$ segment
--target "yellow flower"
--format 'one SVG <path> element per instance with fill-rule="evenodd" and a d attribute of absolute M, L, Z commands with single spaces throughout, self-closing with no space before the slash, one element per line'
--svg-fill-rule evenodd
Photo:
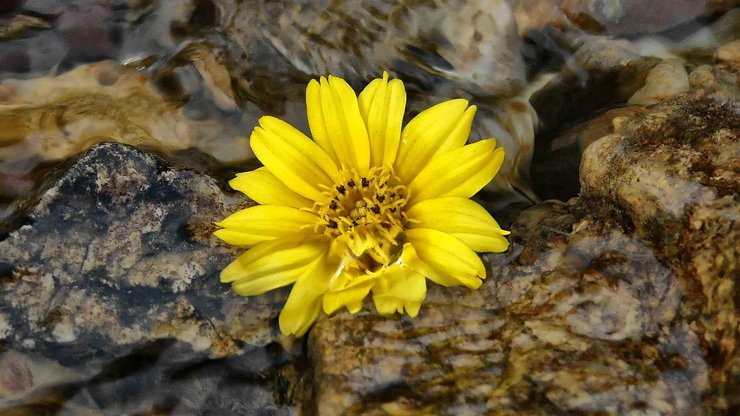
<path fill-rule="evenodd" d="M 487 272 L 476 252 L 502 252 L 508 248 L 507 235 L 485 209 L 469 199 L 495 176 L 504 158 L 504 149 L 495 147 L 495 138 L 466 145 L 476 108 L 460 98 L 432 106 L 414 118 L 401 130 L 407 95 L 401 80 L 384 78 L 373 80 L 358 97 L 343 79 L 332 76 L 311 81 L 307 88 L 307 113 L 313 141 L 292 126 L 274 117 L 262 117 L 251 135 L 251 148 L 264 167 L 237 175 L 229 184 L 259 204 L 236 212 L 219 223 L 215 235 L 227 243 L 249 249 L 221 272 L 221 282 L 230 283 L 238 294 L 251 297 L 293 283 L 291 292 L 278 320 L 283 334 L 303 335 L 323 311 L 328 315 L 344 306 L 353 314 L 361 309 L 363 300 L 370 292 L 379 314 L 407 313 L 415 318 L 426 295 L 426 278 L 443 286 L 479 287 Z"/>

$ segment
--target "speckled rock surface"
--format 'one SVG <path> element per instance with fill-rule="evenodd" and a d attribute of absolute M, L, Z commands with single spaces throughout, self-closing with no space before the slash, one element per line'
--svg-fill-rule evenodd
<path fill-rule="evenodd" d="M 651 242 L 661 252 L 661 259 L 675 269 L 685 293 L 680 316 L 691 322 L 702 342 L 702 348 L 713 353 L 711 380 L 713 388 L 721 394 L 729 382 L 739 394 L 737 382 L 740 371 L 737 352 L 738 320 L 736 297 L 736 284 L 740 269 L 740 235 L 738 224 L 740 217 L 740 110 L 736 103 L 712 99 L 700 91 L 680 96 L 650 108 L 647 112 L 622 121 L 618 133 L 604 137 L 585 150 L 581 171 L 582 193 L 587 196 L 606 198 L 626 212 L 640 236 Z M 718 396 L 718 404 L 722 406 L 722 398 Z"/>
<path fill-rule="evenodd" d="M 78 415 L 81 410 L 114 414 L 153 411 L 159 407 L 186 413 L 206 407 L 232 412 L 241 409 L 277 409 L 272 385 L 277 369 L 293 354 L 289 342 L 282 348 L 273 319 L 284 302 L 284 292 L 248 299 L 232 295 L 218 280 L 218 273 L 237 253 L 211 237 L 212 223 L 234 210 L 241 199 L 224 194 L 212 179 L 193 171 L 174 168 L 155 156 L 119 144 L 101 144 L 91 149 L 51 178 L 11 221 L 5 221 L 0 239 L 0 340 L 4 348 L 0 364 L 0 408 L 30 411 L 24 403 L 47 403 L 50 408 Z M 235 378 L 224 388 L 219 387 L 227 378 Z"/>
<path fill-rule="evenodd" d="M 709 374 L 699 338 L 688 322 L 676 319 L 682 293 L 680 283 L 671 269 L 659 262 L 654 251 L 634 235 L 634 231 L 622 213 L 598 202 L 573 201 L 569 204 L 552 202 L 525 211 L 513 226 L 515 246 L 508 256 L 489 257 L 490 277 L 477 292 L 430 287 L 429 299 L 416 319 L 386 319 L 369 312 L 356 318 L 344 313 L 319 322 L 310 334 L 309 357 L 312 363 L 312 383 L 307 383 L 307 414 L 407 414 L 473 415 L 482 414 L 695 414 L 705 408 L 703 399 L 709 388 Z"/>
<path fill-rule="evenodd" d="M 737 275 L 740 207 L 737 200 L 740 189 L 740 116 L 735 105 L 709 98 L 702 91 L 682 95 L 635 113 L 621 115 L 615 132 L 587 146 L 581 171 L 583 194 L 567 203 L 546 202 L 524 211 L 512 226 L 514 247 L 505 255 L 488 255 L 489 278 L 478 291 L 441 289 L 431 284 L 428 299 L 417 319 L 387 319 L 370 312 L 353 317 L 345 313 L 317 322 L 308 343 L 311 372 L 302 386 L 305 413 L 334 414 L 593 414 L 664 415 L 731 414 L 738 408 L 740 365 L 736 349 L 738 320 L 735 301 Z"/>

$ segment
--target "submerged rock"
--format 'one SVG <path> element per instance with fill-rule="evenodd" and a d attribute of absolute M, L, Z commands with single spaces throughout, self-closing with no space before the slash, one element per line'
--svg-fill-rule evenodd
<path fill-rule="evenodd" d="M 231 52 L 234 61 L 245 60 L 259 66 L 255 52 L 262 51 L 266 43 L 276 50 L 298 70 L 308 75 L 322 75 L 330 73 L 350 79 L 377 77 L 382 70 L 392 70 L 430 89 L 446 85 L 451 80 L 459 87 L 480 95 L 510 96 L 523 86 L 525 74 L 515 22 L 509 5 L 503 0 L 486 0 L 470 2 L 457 0 L 446 0 L 434 2 L 370 3 L 360 0 L 329 1 L 325 0 L 306 2 L 257 0 L 242 2 L 220 0 L 226 37 L 237 46 Z"/>
<path fill-rule="evenodd" d="M 738 321 L 735 289 L 740 261 L 740 232 L 737 225 L 740 220 L 740 140 L 740 109 L 737 104 L 720 101 L 703 96 L 700 92 L 682 96 L 652 107 L 647 112 L 622 121 L 617 134 L 604 137 L 585 150 L 581 171 L 582 195 L 607 199 L 627 213 L 638 234 L 658 248 L 662 260 L 675 270 L 685 293 L 681 313 L 699 336 L 704 350 L 711 352 L 711 380 L 717 407 L 726 406 L 722 393 L 728 390 L 737 393 L 739 372 L 737 351 Z"/>
<path fill-rule="evenodd" d="M 325 414 L 568 414 L 576 412 L 618 414 L 734 414 L 740 368 L 736 349 L 738 320 L 735 302 L 740 214 L 738 156 L 740 152 L 740 117 L 737 107 L 696 93 L 677 97 L 619 120 L 616 131 L 587 146 L 581 171 L 582 197 L 566 203 L 546 202 L 527 210 L 511 225 L 513 246 L 507 255 L 488 255 L 489 278 L 478 291 L 430 287 L 428 298 L 417 319 L 385 318 L 369 311 L 354 316 L 344 313 L 320 320 L 310 334 L 308 349 L 311 370 L 301 389 L 303 412 Z"/>
<path fill-rule="evenodd" d="M 651 105 L 689 90 L 689 82 L 688 75 L 682 63 L 675 60 L 667 60 L 655 66 L 647 75 L 644 86 L 636 92 L 628 101 L 629 104 L 636 105 Z"/>
<path fill-rule="evenodd" d="M 576 412 L 690 414 L 702 408 L 702 394 L 708 389 L 707 369 L 698 338 L 687 322 L 675 320 L 682 288 L 671 270 L 659 262 L 652 250 L 636 237 L 619 212 L 599 203 L 580 202 L 571 204 L 549 203 L 525 212 L 512 227 L 516 244 L 508 256 L 491 256 L 488 281 L 477 291 L 430 288 L 429 297 L 417 319 L 384 318 L 371 313 L 352 317 L 345 313 L 320 321 L 312 331 L 308 342 L 313 377 L 306 384 L 306 413 L 333 414 L 381 414 L 430 413 L 447 415 L 500 413 L 561 414 Z"/>
<path fill-rule="evenodd" d="M 566 14 L 582 27 L 589 29 L 604 30 L 610 34 L 656 33 L 686 22 L 698 17 L 720 10 L 726 10 L 734 7 L 733 0 L 714 0 L 706 1 L 684 0 L 662 0 L 645 2 L 641 0 L 563 0 L 561 6 Z"/>
<path fill-rule="evenodd" d="M 102 141 L 113 141 L 140 146 L 166 153 L 196 149 L 222 162 L 230 163 L 247 161 L 252 155 L 248 145 L 246 127 L 250 119 L 241 117 L 224 120 L 204 117 L 195 112 L 182 100 L 163 94 L 146 74 L 110 61 L 104 61 L 95 64 L 83 65 L 62 75 L 25 80 L 21 79 L 4 79 L 0 84 L 0 157 L 0 181 L 11 180 L 32 181 L 34 170 L 40 166 L 54 164 L 73 156 Z M 209 108 L 201 103 L 198 111 Z M 11 194 L 17 186 L 7 187 Z"/>
<path fill-rule="evenodd" d="M 274 320 L 285 298 L 281 291 L 249 299 L 236 296 L 218 280 L 218 273 L 237 253 L 212 237 L 212 223 L 235 209 L 239 201 L 224 194 L 213 180 L 194 171 L 174 168 L 158 158 L 121 144 L 98 144 L 52 177 L 0 230 L 0 339 L 5 349 L 0 364 L 0 407 L 33 413 L 34 403 L 44 403 L 57 411 L 117 414 L 155 411 L 159 406 L 184 414 L 206 409 L 232 412 L 239 409 L 278 409 L 272 393 L 277 370 L 297 351 L 283 350 Z M 225 379 L 233 379 L 226 388 L 220 387 Z"/>
<path fill-rule="evenodd" d="M 565 136 L 573 135 L 579 124 L 599 118 L 604 110 L 625 104 L 639 90 L 644 87 L 648 75 L 652 69 L 661 63 L 660 59 L 642 56 L 635 45 L 625 40 L 614 40 L 590 36 L 581 36 L 578 41 L 579 45 L 570 64 L 565 66 L 541 88 L 532 95 L 530 102 L 535 109 L 541 124 L 537 134 L 533 152 L 531 174 L 533 190 L 543 199 L 555 198 L 564 200 L 577 195 L 578 191 L 577 167 L 580 160 L 581 149 L 576 146 L 565 146 L 566 141 L 574 142 Z M 611 124 L 606 119 L 602 119 L 600 124 Z"/>

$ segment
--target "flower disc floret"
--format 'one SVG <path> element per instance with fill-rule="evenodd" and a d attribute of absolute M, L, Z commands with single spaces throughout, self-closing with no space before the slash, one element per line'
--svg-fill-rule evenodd
<path fill-rule="evenodd" d="M 402 129 L 406 95 L 401 80 L 384 78 L 373 80 L 358 97 L 344 80 L 332 76 L 308 83 L 306 104 L 313 141 L 289 124 L 273 117 L 263 117 L 250 137 L 251 148 L 265 167 L 239 174 L 229 184 L 259 204 L 239 211 L 218 222 L 215 235 L 224 241 L 248 250 L 221 271 L 221 282 L 231 283 L 237 293 L 249 297 L 293 283 L 293 287 L 279 318 L 282 333 L 302 336 L 322 312 L 329 314 L 343 307 L 353 314 L 361 309 L 365 298 L 371 294 L 376 310 L 382 314 L 405 313 L 416 316 L 426 295 L 427 279 L 444 286 L 480 287 L 487 272 L 477 252 L 502 252 L 509 246 L 504 232 L 485 209 L 469 199 L 494 177 L 505 155 L 493 138 L 466 145 L 476 108 L 459 99 L 442 102 L 418 114 Z"/>

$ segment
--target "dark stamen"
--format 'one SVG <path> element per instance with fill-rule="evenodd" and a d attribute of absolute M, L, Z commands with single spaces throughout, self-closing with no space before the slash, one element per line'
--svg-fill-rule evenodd
<path fill-rule="evenodd" d="M 330 204 L 329 203 L 329 208 L 333 210 L 337 209 L 338 208 L 338 204 L 336 200 L 332 200 Z"/>
<path fill-rule="evenodd" d="M 346 191 L 344 185 L 340 185 L 336 187 L 337 191 L 342 195 L 344 195 Z"/>
<path fill-rule="evenodd" d="M 347 183 L 348 187 L 352 188 L 356 185 L 353 179 L 350 179 Z"/>
<path fill-rule="evenodd" d="M 377 198 L 378 202 L 382 202 L 381 203 L 385 200 L 385 196 L 384 195 L 381 195 L 377 196 Z"/>
<path fill-rule="evenodd" d="M 367 178 L 363 177 L 362 176 L 361 182 L 362 180 L 362 187 L 366 188 L 367 187 L 369 186 L 369 182 Z"/>
<path fill-rule="evenodd" d="M 338 228 L 338 226 L 337 222 L 333 220 L 329 220 L 327 226 L 329 228 L 334 229 Z"/>
<path fill-rule="evenodd" d="M 380 208 L 378 204 L 374 205 L 371 209 L 372 212 L 376 214 L 378 214 L 380 212 Z"/>

